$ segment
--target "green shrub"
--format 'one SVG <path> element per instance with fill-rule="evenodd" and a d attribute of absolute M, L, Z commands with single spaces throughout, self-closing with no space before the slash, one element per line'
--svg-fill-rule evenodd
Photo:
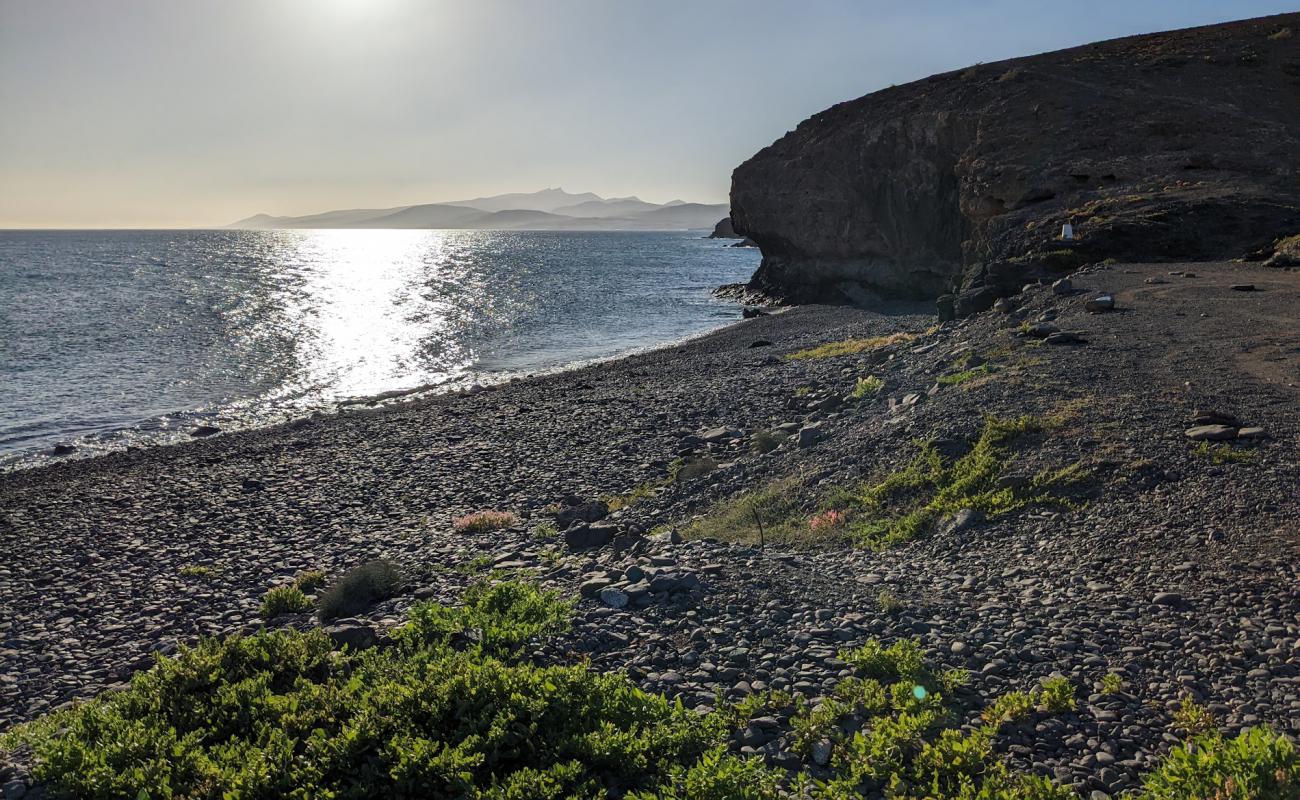
<path fill-rule="evenodd" d="M 188 564 L 180 567 L 178 573 L 181 577 L 210 578 L 215 576 L 218 571 L 214 567 L 203 565 Z"/>
<path fill-rule="evenodd" d="M 274 587 L 264 595 L 260 608 L 260 614 L 265 619 L 272 619 L 283 614 L 298 613 L 311 607 L 311 600 L 295 585 Z"/>
<path fill-rule="evenodd" d="M 885 681 L 916 680 L 922 676 L 924 667 L 922 651 L 917 640 L 901 639 L 888 647 L 884 647 L 878 640 L 872 639 L 862 646 L 852 650 L 844 651 L 840 654 L 841 659 L 869 678 Z"/>
<path fill-rule="evenodd" d="M 998 697 L 993 704 L 984 710 L 982 718 L 985 722 L 996 726 L 1011 721 L 1018 721 L 1026 718 L 1033 709 L 1035 704 L 1034 696 L 1028 693 L 1013 691 Z"/>
<path fill-rule="evenodd" d="M 479 652 L 496 657 L 504 657 L 532 636 L 558 633 L 567 629 L 573 604 L 561 601 L 555 592 L 542 591 L 530 584 L 516 582 L 476 583 L 465 592 L 462 607 L 449 607 L 430 602 L 415 604 L 408 613 L 409 622 L 394 634 L 403 647 L 412 650 L 446 645 L 459 637 L 465 637 L 467 645 Z"/>
<path fill-rule="evenodd" d="M 1213 731 L 1217 723 L 1214 716 L 1209 710 L 1197 703 L 1189 696 L 1184 696 L 1178 709 L 1174 714 L 1173 723 L 1174 728 L 1180 730 L 1190 737 Z"/>
<path fill-rule="evenodd" d="M 318 615 L 322 622 L 356 615 L 368 609 L 378 602 L 393 596 L 401 586 L 403 578 L 398 566 L 388 560 L 376 559 L 357 566 L 329 584 L 321 594 L 318 601 Z"/>
<path fill-rule="evenodd" d="M 678 766 L 672 769 L 666 784 L 655 791 L 633 792 L 626 796 L 627 800 L 778 800 L 783 796 L 779 789 L 786 772 L 765 766 L 761 758 L 739 758 L 728 754 L 720 747 L 706 753 L 698 762 L 686 767 Z"/>
<path fill-rule="evenodd" d="M 868 396 L 877 394 L 884 387 L 884 380 L 875 376 L 870 376 L 858 379 L 850 395 L 856 399 L 862 399 Z"/>
<path fill-rule="evenodd" d="M 298 573 L 293 584 L 305 593 L 312 593 L 324 585 L 326 578 L 326 572 L 319 570 L 311 570 Z"/>
<path fill-rule="evenodd" d="M 639 691 L 620 676 L 591 673 L 581 666 L 538 668 L 447 650 L 372 649 L 359 654 L 331 653 L 331 641 L 321 632 L 280 631 L 244 639 L 208 640 L 134 679 L 126 691 L 110 694 L 22 733 L 33 749 L 36 777 L 55 795 L 92 798 L 124 797 L 557 798 L 604 796 L 605 789 L 653 789 L 716 748 L 722 733 L 710 722 L 661 697 Z M 721 759 L 710 772 L 731 773 L 730 759 Z"/>
<path fill-rule="evenodd" d="M 902 608 L 903 604 L 889 589 L 882 589 L 878 594 L 876 599 L 878 608 L 885 614 L 893 614 Z"/>
<path fill-rule="evenodd" d="M 1124 682 L 1119 674 L 1109 673 L 1101 678 L 1100 687 L 1101 694 L 1118 694 L 1124 689 Z"/>
<path fill-rule="evenodd" d="M 1196 797 L 1211 800 L 1277 800 L 1300 797 L 1300 763 L 1294 745 L 1285 738 L 1262 728 L 1251 728 L 1228 741 L 1216 733 L 1200 735 L 1186 745 L 1173 749 L 1159 767 L 1145 776 L 1135 800 L 1189 800 Z"/>
<path fill-rule="evenodd" d="M 1061 713 L 1074 710 L 1077 706 L 1074 688 L 1068 678 L 1060 677 L 1044 680 L 1038 696 L 1039 702 L 1045 711 L 1053 713 Z"/>

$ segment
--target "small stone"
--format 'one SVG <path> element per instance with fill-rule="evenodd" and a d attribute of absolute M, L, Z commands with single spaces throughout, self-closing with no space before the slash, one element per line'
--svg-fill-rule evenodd
<path fill-rule="evenodd" d="M 1238 429 L 1237 434 L 1237 438 L 1248 439 L 1255 439 L 1267 437 L 1267 431 L 1262 427 L 1252 426 Z"/>
<path fill-rule="evenodd" d="M 1072 282 L 1069 278 L 1061 278 L 1051 285 L 1052 292 L 1057 295 L 1067 295 L 1073 292 L 1074 288 Z"/>
<path fill-rule="evenodd" d="M 739 437 L 740 432 L 733 428 L 727 427 L 717 427 L 705 431 L 700 434 L 705 442 L 714 443 L 718 443 L 728 439 Z"/>
<path fill-rule="evenodd" d="M 74 445 L 63 443 L 58 443 L 53 448 L 52 454 L 55 456 L 61 456 L 68 455 L 76 451 L 76 447 Z"/>
<path fill-rule="evenodd" d="M 1065 331 L 1061 331 L 1048 335 L 1044 340 L 1047 344 L 1051 344 L 1055 345 L 1080 343 L 1084 341 L 1079 335 L 1073 332 Z"/>
<path fill-rule="evenodd" d="M 1238 436 L 1238 429 L 1227 425 L 1216 424 L 1194 426 L 1185 430 L 1185 436 L 1194 441 L 1222 441 L 1234 439 Z"/>
<path fill-rule="evenodd" d="M 1230 286 L 1230 289 L 1234 291 L 1245 292 L 1252 292 L 1257 290 L 1254 284 L 1235 284 Z"/>
<path fill-rule="evenodd" d="M 1158 592 L 1153 598 L 1152 602 L 1157 605 L 1168 606 L 1174 606 L 1181 605 L 1183 601 L 1182 595 L 1177 592 Z"/>
<path fill-rule="evenodd" d="M 211 436 L 221 432 L 219 427 L 208 425 L 200 425 L 190 431 L 190 437 L 199 438 Z"/>
<path fill-rule="evenodd" d="M 748 347 L 751 349 L 772 346 L 773 343 L 769 340 L 763 339 L 756 339 L 750 343 Z"/>
<path fill-rule="evenodd" d="M 1093 313 L 1101 313 L 1110 311 L 1114 309 L 1115 303 L 1113 295 L 1109 294 L 1103 294 L 1086 301 L 1085 306 L 1086 310 Z"/>
<path fill-rule="evenodd" d="M 798 447 L 802 449 L 810 447 L 821 441 L 824 437 L 824 433 L 821 429 L 819 424 L 812 424 L 801 428 L 798 433 Z"/>
<path fill-rule="evenodd" d="M 626 607 L 630 599 L 628 593 L 610 585 L 600 590 L 599 595 L 600 600 L 607 605 L 613 608 L 620 609 Z"/>
<path fill-rule="evenodd" d="M 823 739 L 813 744 L 812 749 L 812 758 L 815 764 L 819 766 L 826 766 L 830 761 L 832 750 L 832 744 L 829 740 Z"/>

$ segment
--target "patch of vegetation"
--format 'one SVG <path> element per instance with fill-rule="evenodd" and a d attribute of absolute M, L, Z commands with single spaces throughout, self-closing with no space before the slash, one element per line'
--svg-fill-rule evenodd
<path fill-rule="evenodd" d="M 669 465 L 669 481 L 675 483 L 682 483 L 705 475 L 717 469 L 719 463 L 709 455 L 677 459 Z"/>
<path fill-rule="evenodd" d="M 611 496 L 604 498 L 609 512 L 614 512 L 632 505 L 643 500 L 654 497 L 657 490 L 661 487 L 667 485 L 668 480 L 653 480 L 640 483 L 625 494 Z"/>
<path fill-rule="evenodd" d="M 979 511 L 989 518 L 1034 505 L 1077 506 L 1074 502 L 1054 492 L 1083 480 L 1083 469 L 1076 465 L 1059 470 L 1042 472 L 1022 486 L 1001 483 L 1012 457 L 1009 447 L 1017 438 L 1051 428 L 1053 420 L 1025 416 L 1010 420 L 989 417 L 971 451 L 949 464 L 932 445 L 925 445 L 919 455 L 906 467 L 875 483 L 869 482 L 856 489 L 837 492 L 829 501 L 829 505 L 851 511 L 850 533 L 858 543 L 877 550 L 906 542 L 924 533 L 940 519 L 966 508 Z"/>
<path fill-rule="evenodd" d="M 339 651 L 322 631 L 279 630 L 221 640 L 205 639 L 133 677 L 128 687 L 0 734 L 0 752 L 29 747 L 35 776 L 49 795 L 87 798 L 364 797 L 504 800 L 624 797 L 628 800 L 839 800 L 879 793 L 900 800 L 1064 800 L 1074 793 L 1043 778 L 1012 773 L 992 747 L 1003 723 L 1063 705 L 1045 698 L 1065 693 L 1052 688 L 1005 694 L 985 710 L 982 723 L 967 731 L 947 698 L 969 679 L 966 670 L 933 670 L 917 641 L 871 642 L 839 654 L 852 671 L 819 706 L 810 707 L 778 692 L 761 692 L 702 716 L 675 701 L 639 690 L 621 675 L 530 663 L 529 642 L 567 629 L 573 605 L 531 584 L 474 584 L 456 607 L 423 602 L 413 607 L 393 646 Z M 1296 796 L 1299 778 L 1294 746 L 1284 738 L 1257 727 L 1232 740 L 1205 733 L 1177 750 L 1143 782 L 1139 800 L 1261 800 Z M 828 749 L 830 775 L 785 772 L 726 751 L 728 738 L 754 717 L 789 709 L 798 750 Z"/>
<path fill-rule="evenodd" d="M 368 609 L 378 602 L 393 596 L 403 583 L 403 575 L 395 563 L 384 559 L 376 559 L 354 567 L 329 584 L 321 594 L 318 601 L 318 616 L 322 623 L 355 615 Z"/>
<path fill-rule="evenodd" d="M 1123 691 L 1124 683 L 1120 675 L 1113 673 L 1108 673 L 1100 680 L 1100 693 L 1108 695 L 1117 694 Z"/>
<path fill-rule="evenodd" d="M 196 578 L 209 578 L 214 577 L 218 574 L 218 570 L 211 566 L 191 564 L 180 566 L 178 573 L 181 577 Z"/>
<path fill-rule="evenodd" d="M 408 624 L 399 629 L 394 637 L 400 646 L 409 650 L 418 650 L 457 644 L 459 648 L 486 657 L 506 657 L 527 640 L 535 636 L 556 634 L 568 630 L 573 604 L 561 599 L 557 592 L 542 590 L 529 583 L 506 581 L 494 583 L 479 582 L 473 585 L 463 594 L 461 607 L 450 607 L 428 602 L 417 604 L 408 612 Z"/>
<path fill-rule="evenodd" d="M 987 364 L 954 373 L 942 375 L 936 380 L 939 384 L 948 386 L 959 385 L 975 378 L 990 374 L 994 371 L 993 367 Z"/>
<path fill-rule="evenodd" d="M 811 392 L 811 387 L 807 386 L 798 386 L 794 392 L 794 396 L 798 398 L 804 398 L 808 396 Z"/>
<path fill-rule="evenodd" d="M 264 595 L 260 608 L 260 615 L 265 619 L 270 620 L 283 614 L 296 613 L 307 610 L 311 605 L 310 599 L 295 585 L 274 587 Z"/>
<path fill-rule="evenodd" d="M 1039 695 L 1039 701 L 1044 710 L 1051 713 L 1061 713 L 1076 710 L 1077 704 L 1074 687 L 1068 679 L 1063 677 L 1044 680 Z"/>
<path fill-rule="evenodd" d="M 1178 710 L 1174 712 L 1173 727 L 1184 732 L 1187 736 L 1194 736 L 1214 731 L 1217 724 L 1215 717 L 1208 709 L 1195 702 L 1190 696 L 1184 696 Z"/>
<path fill-rule="evenodd" d="M 1208 459 L 1218 466 L 1231 463 L 1250 463 L 1256 458 L 1256 451 L 1237 449 L 1225 443 L 1214 445 L 1207 441 L 1202 441 L 1192 452 L 1196 456 Z"/>
<path fill-rule="evenodd" d="M 492 564 L 492 557 L 486 554 L 478 554 L 472 558 L 459 564 L 455 567 L 455 571 L 464 575 L 475 575 L 483 572 L 489 569 Z"/>
<path fill-rule="evenodd" d="M 319 570 L 307 570 L 299 573 L 295 578 L 294 585 L 304 593 L 312 593 L 325 584 L 326 578 L 326 572 Z"/>
<path fill-rule="evenodd" d="M 512 512 L 505 511 L 481 510 L 453 519 L 453 528 L 456 532 L 483 533 L 491 532 L 507 528 L 517 523 L 519 519 L 517 515 Z"/>
<path fill-rule="evenodd" d="M 861 399 L 878 394 L 884 385 L 884 380 L 876 376 L 869 376 L 858 379 L 850 395 L 856 399 Z"/>
<path fill-rule="evenodd" d="M 1038 800 L 1065 800 L 1074 794 L 1041 778 L 1013 774 L 996 756 L 992 743 L 1004 719 L 1015 717 L 1008 707 L 1017 704 L 1015 692 L 997 702 L 1002 708 L 973 732 L 962 732 L 940 689 L 961 684 L 955 676 L 941 677 L 925 665 L 918 641 L 901 640 L 886 648 L 876 640 L 840 655 L 855 671 L 837 685 L 832 696 L 814 708 L 802 707 L 792 720 L 796 746 L 807 754 L 815 747 L 831 746 L 835 775 L 827 781 L 816 783 L 808 796 L 819 798 L 861 797 L 865 789 L 886 791 L 887 796 L 907 798 L 1034 798 Z"/>
<path fill-rule="evenodd" d="M 1216 732 L 1204 734 L 1171 751 L 1161 765 L 1144 777 L 1137 800 L 1183 800 L 1187 798 L 1204 798 L 1216 800 L 1262 800 L 1300 797 L 1300 762 L 1294 745 L 1285 738 L 1260 728 L 1250 728 L 1229 741 Z"/>
<path fill-rule="evenodd" d="M 532 535 L 535 540 L 544 541 L 552 540 L 558 537 L 559 533 L 558 529 L 554 522 L 548 521 L 544 521 L 535 528 Z"/>
<path fill-rule="evenodd" d="M 686 537 L 695 539 L 706 538 L 732 542 L 755 544 L 762 542 L 779 546 L 806 546 L 832 538 L 843 538 L 844 532 L 838 528 L 815 530 L 808 524 L 807 515 L 799 498 L 802 486 L 796 478 L 785 478 L 717 503 L 702 516 L 684 529 L 683 533 Z"/>
<path fill-rule="evenodd" d="M 903 604 L 889 589 L 882 589 L 878 594 L 876 599 L 877 605 L 881 612 L 888 614 L 893 614 L 902 608 Z"/>
<path fill-rule="evenodd" d="M 899 343 L 909 342 L 916 338 L 916 334 L 908 333 L 897 333 L 889 335 L 862 339 L 858 338 L 843 340 L 797 351 L 786 356 L 789 360 L 820 359 L 847 356 Z"/>

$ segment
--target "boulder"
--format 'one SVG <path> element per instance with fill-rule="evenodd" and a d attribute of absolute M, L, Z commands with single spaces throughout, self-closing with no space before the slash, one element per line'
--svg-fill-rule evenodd
<path fill-rule="evenodd" d="M 595 523 L 578 523 L 564 531 L 565 546 L 571 551 L 578 551 L 597 548 L 609 544 L 619 531 L 618 526 L 613 524 L 599 522 Z"/>
<path fill-rule="evenodd" d="M 578 498 L 566 498 L 565 504 L 561 506 L 555 515 L 555 523 L 558 529 L 565 530 L 577 522 L 596 522 L 608 516 L 608 505 L 603 501 L 598 500 L 584 501 Z"/>
<path fill-rule="evenodd" d="M 1094 313 L 1102 313 L 1112 311 L 1115 306 L 1115 300 L 1112 294 L 1102 294 L 1095 297 L 1091 298 L 1085 302 L 1085 310 Z"/>
<path fill-rule="evenodd" d="M 735 231 L 731 217 L 726 217 L 717 222 L 712 232 L 708 238 L 715 239 L 721 238 L 732 239 L 742 239 L 743 237 Z"/>
<path fill-rule="evenodd" d="M 355 619 L 338 620 L 333 624 L 323 629 L 335 645 L 340 648 L 345 647 L 354 651 L 367 649 L 376 645 L 378 641 L 378 636 L 375 630 L 369 625 Z"/>

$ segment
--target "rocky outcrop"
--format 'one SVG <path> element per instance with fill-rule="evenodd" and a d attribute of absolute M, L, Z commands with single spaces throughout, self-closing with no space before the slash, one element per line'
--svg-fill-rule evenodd
<path fill-rule="evenodd" d="M 719 221 L 715 226 L 708 238 L 714 238 L 741 239 L 743 237 L 735 232 L 730 216 Z"/>
<path fill-rule="evenodd" d="M 946 299 L 960 313 L 982 309 L 1029 281 L 1054 277 L 1094 260 L 1195 260 L 1237 257 L 1300 229 L 1300 13 L 1122 39 L 951 72 L 871 94 L 817 114 L 734 170 L 730 204 L 735 231 L 758 242 L 764 258 L 749 287 L 789 302 L 868 302 L 879 296 Z M 1065 222 L 1072 222 L 1076 238 L 1068 243 L 1058 238 Z"/>

